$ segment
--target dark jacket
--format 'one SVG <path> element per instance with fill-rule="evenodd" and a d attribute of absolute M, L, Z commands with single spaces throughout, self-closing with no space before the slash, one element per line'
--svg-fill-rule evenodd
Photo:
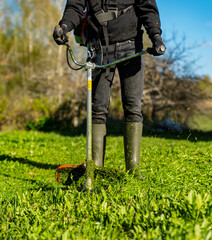
<path fill-rule="evenodd" d="M 125 9 L 131 5 L 135 6 L 129 10 L 124 14 L 115 19 L 108 22 L 107 29 L 110 43 L 120 42 L 128 40 L 135 38 L 141 31 L 141 27 L 144 26 L 150 38 L 156 34 L 161 34 L 160 21 L 158 9 L 155 0 L 116 0 L 118 10 Z M 86 0 L 67 0 L 67 2 L 62 19 L 59 24 L 66 24 L 68 28 L 68 32 L 72 30 L 80 23 L 84 16 L 83 12 L 85 8 L 86 4 L 85 5 Z M 91 7 L 89 7 L 89 12 L 92 17 L 94 23 L 98 24 L 93 14 Z M 99 36 L 101 40 L 103 38 L 103 34 L 100 30 Z M 102 3 L 102 7 L 104 10 L 104 6 Z M 110 0 L 109 1 L 109 7 L 110 5 Z M 104 0 L 101 1 L 104 2 Z"/>

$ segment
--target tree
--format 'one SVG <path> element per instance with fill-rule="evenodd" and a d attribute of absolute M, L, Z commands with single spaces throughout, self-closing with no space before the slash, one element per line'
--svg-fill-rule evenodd
<path fill-rule="evenodd" d="M 21 125 L 31 119 L 36 119 L 44 115 L 48 115 L 60 121 L 67 120 L 65 126 L 70 122 L 76 126 L 80 124 L 85 117 L 86 108 L 85 104 L 86 88 L 86 75 L 85 71 L 73 72 L 67 66 L 65 56 L 65 47 L 56 45 L 52 38 L 52 31 L 58 20 L 62 14 L 61 10 L 65 5 L 64 0 L 16 0 L 15 14 L 10 12 L 13 10 L 9 6 L 6 11 L 4 4 L 0 3 L 0 8 L 4 8 L 0 13 L 0 38 L 1 42 L 0 49 L 0 95 L 2 100 L 0 100 L 0 122 L 10 122 L 17 118 Z M 182 123 L 198 110 L 198 100 L 206 98 L 204 87 L 207 81 L 190 74 L 186 57 L 187 49 L 183 44 L 177 43 L 175 47 L 169 48 L 170 52 L 165 57 L 157 58 L 145 55 L 145 78 L 143 108 L 145 117 L 150 120 L 162 120 L 166 118 L 170 118 Z M 120 87 L 116 74 L 112 90 L 110 109 L 110 117 L 123 118 L 123 113 L 121 104 Z M 75 49 L 78 60 L 85 56 L 84 50 Z M 145 48 L 151 44 L 145 34 Z M 38 108 L 36 100 L 41 100 L 44 98 L 43 103 Z M 70 34 L 70 42 L 71 46 L 75 46 L 72 36 Z M 36 102 L 36 106 L 32 105 Z"/>

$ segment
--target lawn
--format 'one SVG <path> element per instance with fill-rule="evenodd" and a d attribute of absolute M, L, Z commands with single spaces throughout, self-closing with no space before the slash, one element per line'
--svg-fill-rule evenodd
<path fill-rule="evenodd" d="M 68 186 L 59 185 L 55 180 L 55 168 L 62 164 L 80 164 L 86 157 L 86 137 L 82 134 L 75 135 L 58 133 L 47 133 L 32 131 L 15 131 L 11 132 L 0 132 L 0 239 L 89 239 L 203 239 L 208 240 L 212 239 L 212 139 L 210 135 L 198 137 L 193 136 L 179 137 L 173 134 L 168 136 L 162 135 L 157 137 L 146 133 L 142 140 L 141 162 L 139 171 L 148 177 L 142 181 L 132 177 L 124 172 L 124 165 L 123 142 L 122 137 L 109 135 L 107 139 L 106 160 L 106 171 L 96 171 L 95 191 L 91 193 L 78 190 L 83 186 L 84 177 L 80 177 L 79 181 Z"/>

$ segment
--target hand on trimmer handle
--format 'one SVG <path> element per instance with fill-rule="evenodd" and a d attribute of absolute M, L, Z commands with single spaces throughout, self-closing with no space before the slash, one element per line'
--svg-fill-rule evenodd
<path fill-rule="evenodd" d="M 53 37 L 55 41 L 58 45 L 66 45 L 64 44 L 68 43 L 69 37 L 68 39 L 67 32 L 68 34 L 67 26 L 64 24 L 60 25 L 62 26 L 58 25 L 56 26 L 53 33 Z"/>
<path fill-rule="evenodd" d="M 151 37 L 152 44 L 153 44 L 152 48 L 148 48 L 147 51 L 150 54 L 155 56 L 159 56 L 164 54 L 166 49 L 166 48 L 160 35 L 159 34 L 155 34 L 155 35 Z"/>

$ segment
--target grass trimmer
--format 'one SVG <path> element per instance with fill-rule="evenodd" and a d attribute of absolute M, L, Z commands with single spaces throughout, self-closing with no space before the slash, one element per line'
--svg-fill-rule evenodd
<path fill-rule="evenodd" d="M 94 186 L 94 178 L 95 164 L 92 158 L 92 71 L 97 68 L 97 69 L 110 67 L 111 66 L 128 60 L 145 54 L 149 52 L 149 49 L 143 51 L 135 54 L 115 61 L 104 65 L 98 65 L 92 62 L 92 58 L 94 55 L 93 49 L 91 49 L 89 45 L 88 48 L 88 61 L 84 63 L 81 63 L 76 61 L 72 50 L 68 43 L 66 44 L 67 50 L 67 62 L 70 68 L 74 70 L 79 70 L 83 68 L 87 69 L 87 150 L 86 163 L 84 163 L 80 165 L 65 165 L 59 166 L 56 170 L 56 178 L 58 182 L 63 182 L 63 175 L 68 173 L 68 175 L 70 175 L 72 170 L 75 169 L 80 170 L 85 170 L 86 174 L 86 178 L 84 188 L 85 186 L 85 190 L 92 190 Z M 76 68 L 76 69 L 72 67 L 69 61 L 69 56 L 70 54 L 72 61 L 80 68 Z"/>

